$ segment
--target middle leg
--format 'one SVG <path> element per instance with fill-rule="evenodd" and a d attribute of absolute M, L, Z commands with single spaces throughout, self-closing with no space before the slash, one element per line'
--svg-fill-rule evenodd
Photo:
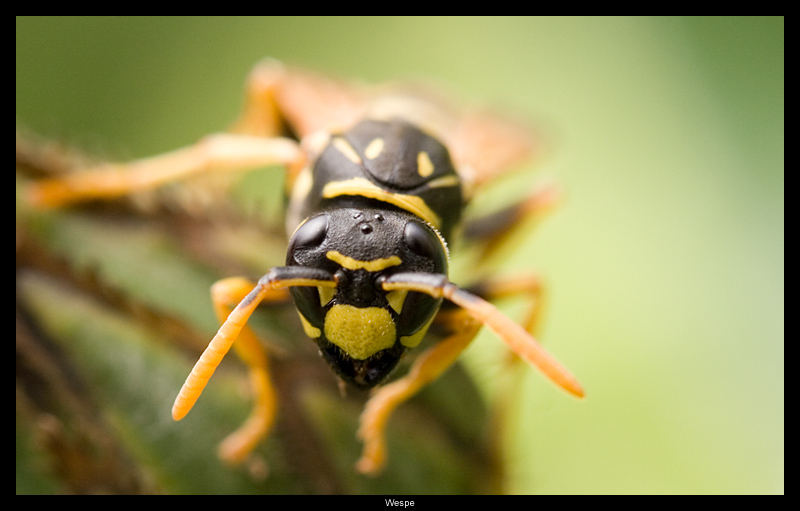
<path fill-rule="evenodd" d="M 480 262 L 485 262 L 500 249 L 504 247 L 512 236 L 531 220 L 537 220 L 549 213 L 556 207 L 562 198 L 562 193 L 559 187 L 554 184 L 547 184 L 533 189 L 527 196 L 513 204 L 498 211 L 467 221 L 464 230 L 464 236 L 467 241 L 481 243 L 482 247 L 478 257 Z"/>
<path fill-rule="evenodd" d="M 41 207 L 58 207 L 77 202 L 95 199 L 111 199 L 142 190 L 150 189 L 194 175 L 212 171 L 236 171 L 274 165 L 285 165 L 291 172 L 305 164 L 305 154 L 295 141 L 285 138 L 265 138 L 256 136 L 219 133 L 207 136 L 193 145 L 160 155 L 124 164 L 108 164 L 84 171 L 34 182 L 29 190 L 29 200 Z"/>

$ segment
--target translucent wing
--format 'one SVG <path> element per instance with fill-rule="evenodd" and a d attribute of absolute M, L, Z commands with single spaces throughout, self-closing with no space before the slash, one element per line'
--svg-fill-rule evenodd
<path fill-rule="evenodd" d="M 298 68 L 286 68 L 275 95 L 278 108 L 295 133 L 301 138 L 320 132 L 334 132 L 343 130 L 365 117 L 382 118 L 401 117 L 432 133 L 449 147 L 455 164 L 471 189 L 483 185 L 528 161 L 541 152 L 539 140 L 531 126 L 513 118 L 488 109 L 475 109 L 465 108 L 450 101 L 440 92 L 418 84 L 400 83 L 377 86 L 339 80 Z"/>

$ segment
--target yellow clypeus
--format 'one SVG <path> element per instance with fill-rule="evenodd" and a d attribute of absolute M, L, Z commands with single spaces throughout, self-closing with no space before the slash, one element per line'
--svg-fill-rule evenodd
<path fill-rule="evenodd" d="M 359 307 L 343 304 L 338 304 L 331 307 L 325 316 L 324 325 L 325 338 L 342 349 L 352 358 L 362 360 L 382 350 L 392 347 L 396 340 L 396 331 L 395 324 L 388 310 L 380 307 Z"/>

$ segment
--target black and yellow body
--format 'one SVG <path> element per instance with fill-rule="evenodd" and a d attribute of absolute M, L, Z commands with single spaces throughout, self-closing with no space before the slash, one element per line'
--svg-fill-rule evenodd
<path fill-rule="evenodd" d="M 206 172 L 226 172 L 279 165 L 286 169 L 287 194 L 286 225 L 289 241 L 285 266 L 273 268 L 257 281 L 242 277 L 223 278 L 211 288 L 212 301 L 221 326 L 187 377 L 172 408 L 173 419 L 180 420 L 191 410 L 226 353 L 233 347 L 249 368 L 255 402 L 249 419 L 221 444 L 220 456 L 230 462 L 242 462 L 273 425 L 277 399 L 271 380 L 267 353 L 247 321 L 257 306 L 293 299 L 305 333 L 317 343 L 322 356 L 342 380 L 361 388 L 377 387 L 361 416 L 359 435 L 365 447 L 357 466 L 361 472 L 376 474 L 386 462 L 385 426 L 393 410 L 447 370 L 485 324 L 520 358 L 534 365 L 551 380 L 576 397 L 584 394 L 579 382 L 534 340 L 542 299 L 542 284 L 536 275 L 477 281 L 469 292 L 448 279 L 448 241 L 462 220 L 467 196 L 531 155 L 530 132 L 505 118 L 474 111 L 455 112 L 426 97 L 365 90 L 270 61 L 257 65 L 248 80 L 246 104 L 233 132 L 209 135 L 190 147 L 125 164 L 113 164 L 32 184 L 28 197 L 38 207 L 57 207 L 92 199 L 109 199 Z M 546 211 L 555 200 L 551 189 L 545 188 L 494 215 L 465 226 L 464 230 L 491 250 L 526 219 Z M 385 382 L 403 354 L 419 345 L 431 325 L 435 323 L 445 337 L 417 355 L 407 374 Z M 533 302 L 526 317 L 519 325 L 488 302 L 493 298 L 523 295 Z M 445 299 L 457 307 L 439 310 Z"/>
<path fill-rule="evenodd" d="M 460 218 L 463 204 L 460 182 L 446 148 L 437 140 L 405 121 L 395 119 L 388 121 L 363 121 L 346 133 L 333 135 L 309 170 L 311 185 L 302 176 L 298 181 L 305 189 L 291 195 L 290 211 L 298 211 L 304 218 L 290 239 L 286 264 L 324 269 L 337 276 L 337 288 L 294 287 L 291 292 L 307 335 L 316 341 L 324 358 L 342 379 L 359 387 L 371 387 L 382 381 L 395 366 L 406 350 L 418 346 L 443 301 L 421 293 L 399 290 L 387 292 L 380 287 L 380 278 L 395 272 L 421 272 L 447 275 L 448 253 L 444 233 L 449 233 Z"/>
<path fill-rule="evenodd" d="M 319 155 L 292 185 L 287 212 L 287 227 L 292 228 L 319 210 L 343 207 L 353 199 L 374 200 L 377 208 L 400 209 L 420 218 L 448 238 L 461 219 L 464 202 L 461 181 L 446 147 L 434 137 L 408 122 L 397 118 L 389 120 L 363 120 L 347 132 L 331 135 Z"/>

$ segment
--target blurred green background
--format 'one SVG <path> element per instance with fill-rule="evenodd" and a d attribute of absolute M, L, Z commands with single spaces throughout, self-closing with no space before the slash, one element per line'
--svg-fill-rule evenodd
<path fill-rule="evenodd" d="M 551 144 L 549 158 L 498 193 L 513 195 L 520 185 L 547 175 L 562 183 L 568 197 L 561 209 L 495 263 L 503 274 L 534 267 L 546 276 L 552 292 L 542 340 L 581 380 L 588 393 L 584 401 L 571 400 L 531 370 L 516 391 L 510 431 L 504 447 L 509 456 L 510 491 L 517 493 L 784 493 L 784 18 L 116 18 L 16 18 L 16 124 L 116 158 L 139 157 L 178 147 L 229 125 L 239 110 L 243 80 L 254 62 L 266 56 L 342 76 L 376 82 L 412 77 L 441 84 L 468 100 L 496 104 L 538 122 Z M 482 335 L 464 357 L 489 397 L 501 372 L 497 354 L 503 349 L 491 335 Z"/>

